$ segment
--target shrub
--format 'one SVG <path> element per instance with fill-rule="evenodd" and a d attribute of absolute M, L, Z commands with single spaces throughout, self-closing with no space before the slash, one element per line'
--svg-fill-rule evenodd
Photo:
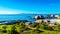
<path fill-rule="evenodd" d="M 54 30 L 52 26 L 48 26 L 47 29 L 50 30 Z"/>

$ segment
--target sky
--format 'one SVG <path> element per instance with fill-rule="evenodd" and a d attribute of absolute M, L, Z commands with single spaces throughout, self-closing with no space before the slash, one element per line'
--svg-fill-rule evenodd
<path fill-rule="evenodd" d="M 60 14 L 60 0 L 0 0 L 0 14 L 16 14 L 27 13 L 30 14 L 28 13 L 32 14 L 31 13 L 35 14 L 33 13 L 38 14 Z"/>

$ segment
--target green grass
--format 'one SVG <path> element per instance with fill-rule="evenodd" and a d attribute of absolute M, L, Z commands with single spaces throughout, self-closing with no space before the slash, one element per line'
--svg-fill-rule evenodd
<path fill-rule="evenodd" d="M 45 31 L 40 34 L 60 34 L 60 32 L 56 31 Z"/>
<path fill-rule="evenodd" d="M 38 33 L 33 31 L 33 29 L 31 30 L 26 30 L 25 29 L 24 34 L 60 34 L 60 31 L 53 31 L 55 30 L 50 31 L 50 30 L 43 29 L 44 27 L 42 24 L 40 28 L 38 28 L 38 29 L 44 32 L 40 32 Z M 4 26 L 6 26 L 7 33 L 11 32 L 12 28 L 14 25 L 0 25 L 0 29 L 0 34 L 3 34 L 3 32 L 1 32 L 2 31 Z M 25 28 L 19 28 L 22 27 L 15 24 L 16 30 L 18 32 L 23 29 Z M 58 27 L 54 28 L 56 30 L 57 28 Z M 32 28 L 33 28 L 33 27 L 32 26 Z M 35 26 L 35 28 L 36 28 L 36 27 Z"/>

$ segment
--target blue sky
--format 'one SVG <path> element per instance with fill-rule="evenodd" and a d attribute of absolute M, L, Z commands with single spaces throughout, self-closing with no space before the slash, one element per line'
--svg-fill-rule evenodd
<path fill-rule="evenodd" d="M 43 14 L 60 14 L 60 0 L 0 0 L 0 14 L 14 14 L 27 13 L 37 13 L 40 14 L 38 13 Z"/>

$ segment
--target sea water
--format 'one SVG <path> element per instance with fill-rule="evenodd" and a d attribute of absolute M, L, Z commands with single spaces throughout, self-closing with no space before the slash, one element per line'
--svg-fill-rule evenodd
<path fill-rule="evenodd" d="M 34 17 L 39 15 L 43 15 L 44 17 L 48 15 L 45 14 L 1 14 L 0 17 L 0 21 L 11 20 L 26 20 L 31 21 L 35 21 Z"/>
<path fill-rule="evenodd" d="M 1 14 L 0 17 L 0 21 L 11 20 L 23 20 L 34 21 L 34 18 L 33 20 L 34 16 L 39 15 L 37 14 Z"/>

